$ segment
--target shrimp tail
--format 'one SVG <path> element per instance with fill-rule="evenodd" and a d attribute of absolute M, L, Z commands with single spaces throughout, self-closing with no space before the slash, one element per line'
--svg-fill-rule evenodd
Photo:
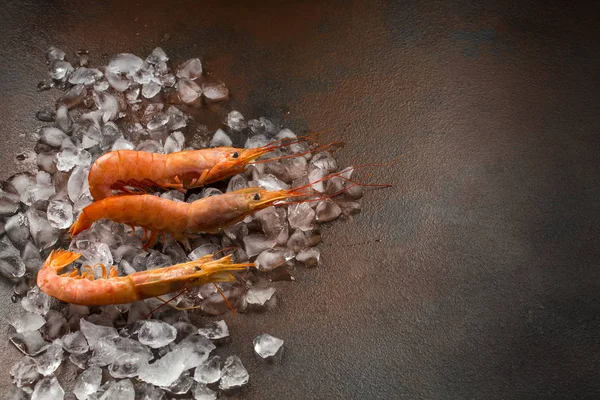
<path fill-rule="evenodd" d="M 76 221 L 72 225 L 69 230 L 71 237 L 74 237 L 81 232 L 88 229 L 92 226 L 94 221 L 90 219 L 86 216 L 85 212 L 81 212 Z"/>
<path fill-rule="evenodd" d="M 43 268 L 50 268 L 57 272 L 61 270 L 73 262 L 81 257 L 81 254 L 74 253 L 66 250 L 53 250 L 45 262 Z"/>

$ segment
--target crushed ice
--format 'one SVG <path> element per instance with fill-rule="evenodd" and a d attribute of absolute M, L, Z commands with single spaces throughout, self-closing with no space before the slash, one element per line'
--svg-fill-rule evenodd
<path fill-rule="evenodd" d="M 82 263 L 117 265 L 120 275 L 167 266 L 233 248 L 236 260 L 256 262 L 258 269 L 252 283 L 206 285 L 174 299 L 173 305 L 198 307 L 207 315 L 221 315 L 232 305 L 242 312 L 263 311 L 275 305 L 275 288 L 271 283 L 278 272 L 297 265 L 312 267 L 319 265 L 319 224 L 359 212 L 362 187 L 348 185 L 353 169 L 348 167 L 343 176 L 311 185 L 315 193 L 345 193 L 342 199 L 267 208 L 216 235 L 204 235 L 195 240 L 189 252 L 172 239 L 147 251 L 141 250 L 141 235 L 112 222 L 99 222 L 69 243 L 67 231 L 84 207 L 92 202 L 87 177 L 91 164 L 104 153 L 126 148 L 165 154 L 205 147 L 260 147 L 276 141 L 295 140 L 298 135 L 264 117 L 248 120 L 236 109 L 228 112 L 220 129 L 190 138 L 195 126 L 186 108 L 204 103 L 213 105 L 229 98 L 229 90 L 223 82 L 205 76 L 201 59 L 194 58 L 173 65 L 165 51 L 157 46 L 145 59 L 126 52 L 111 57 L 107 66 L 93 66 L 94 57 L 82 49 L 73 60 L 62 50 L 52 46 L 46 53 L 49 79 L 38 84 L 38 90 L 56 88 L 64 91 L 53 108 L 40 110 L 35 116 L 43 126 L 28 136 L 36 141 L 38 173 L 21 172 L 0 183 L 0 216 L 3 222 L 0 244 L 0 274 L 14 283 L 15 293 L 25 311 L 9 317 L 9 340 L 24 355 L 9 369 L 15 386 L 9 395 L 15 398 L 62 399 L 66 393 L 55 375 L 66 358 L 79 369 L 72 392 L 77 399 L 156 399 L 187 394 L 197 399 L 217 399 L 219 390 L 229 391 L 247 385 L 250 377 L 240 358 L 231 354 L 223 360 L 212 351 L 229 339 L 230 331 L 224 320 L 207 322 L 198 328 L 190 322 L 186 311 L 172 312 L 153 299 L 118 306 L 90 307 L 71 305 L 65 308 L 35 287 L 35 275 L 52 248 L 67 247 L 82 254 Z M 338 164 L 328 150 L 310 155 L 308 143 L 298 142 L 273 153 L 272 157 L 306 153 L 296 157 L 256 164 L 229 179 L 226 187 L 206 187 L 188 197 L 177 191 L 165 191 L 160 197 L 187 202 L 249 187 L 282 190 L 305 185 L 337 170 Z M 282 340 L 261 333 L 252 344 L 259 357 L 270 358 L 281 353 Z M 113 377 L 102 385 L 103 375 Z M 95 275 L 98 279 L 102 270 L 95 268 Z"/>

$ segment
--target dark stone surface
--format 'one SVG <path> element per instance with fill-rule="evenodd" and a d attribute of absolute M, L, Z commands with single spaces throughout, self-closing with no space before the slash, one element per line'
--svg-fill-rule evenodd
<path fill-rule="evenodd" d="M 276 311 L 226 318 L 234 339 L 223 351 L 240 355 L 252 375 L 248 388 L 231 398 L 265 399 L 338 398 L 365 399 L 597 399 L 600 394 L 600 301 L 599 236 L 600 64 L 597 22 L 598 7 L 556 2 L 479 1 L 373 2 L 316 1 L 264 2 L 255 5 L 217 1 L 64 2 L 8 1 L 1 8 L 0 127 L 4 142 L 0 156 L 3 178 L 32 166 L 30 157 L 18 163 L 16 155 L 32 153 L 32 146 L 22 135 L 40 126 L 33 114 L 57 96 L 57 92 L 36 93 L 35 85 L 47 76 L 43 56 L 46 47 L 56 44 L 71 53 L 85 47 L 96 64 L 106 54 L 129 52 L 143 55 L 159 44 L 177 61 L 200 55 L 206 66 L 230 86 L 233 98 L 229 105 L 250 117 L 273 116 L 295 129 L 336 128 L 322 140 L 342 139 L 348 144 L 338 154 L 344 164 L 388 161 L 403 153 L 403 160 L 393 168 L 377 169 L 371 179 L 394 184 L 391 189 L 368 192 L 364 199 L 364 210 L 352 221 L 338 222 L 325 229 L 321 268 L 298 272 L 294 283 L 278 284 L 280 301 Z M 285 339 L 286 355 L 282 365 L 264 365 L 252 356 L 251 339 L 263 331 Z M 8 368 L 20 355 L 6 340 L 6 322 L 2 322 L 0 353 L 5 372 L 0 374 L 1 392 L 9 390 Z M 1 311 L 5 316 L 18 308 L 10 303 L 10 286 L 1 285 Z"/>

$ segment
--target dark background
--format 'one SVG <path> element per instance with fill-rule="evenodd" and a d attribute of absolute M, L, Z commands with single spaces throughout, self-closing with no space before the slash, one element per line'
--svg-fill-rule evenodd
<path fill-rule="evenodd" d="M 599 181 L 600 73 L 598 7 L 557 2 L 485 1 L 293 1 L 283 2 L 173 1 L 3 2 L 0 12 L 0 117 L 2 178 L 31 167 L 32 144 L 23 136 L 40 126 L 33 114 L 57 98 L 59 91 L 37 93 L 36 82 L 48 77 L 43 52 L 53 44 L 72 54 L 79 49 L 89 49 L 93 66 L 105 62 L 105 56 L 130 51 L 143 57 L 160 44 L 175 62 L 199 56 L 207 68 L 229 85 L 233 99 L 227 104 L 252 119 L 263 115 L 284 119 L 285 125 L 297 130 L 335 128 L 320 140 L 343 140 L 348 144 L 337 155 L 343 164 L 388 161 L 403 153 L 402 161 L 394 167 L 377 169 L 371 179 L 394 184 L 391 189 L 368 192 L 363 210 L 353 221 L 337 221 L 325 230 L 321 268 L 297 272 L 297 282 L 279 286 L 279 306 L 269 313 L 226 317 L 234 340 L 226 350 L 241 356 L 251 375 L 250 384 L 237 398 L 262 399 L 343 398 L 366 399 L 597 399 L 600 394 L 600 354 Z M 283 365 L 264 365 L 252 357 L 251 338 L 264 330 L 287 341 Z M 9 388 L 8 366 L 21 356 L 7 341 L 3 322 L 0 352 L 5 368 L 0 377 L 2 393 Z M 1 286 L 1 312 L 6 315 L 19 307 L 10 302 L 10 286 Z M 28 156 L 23 162 L 15 160 L 20 153 Z"/>

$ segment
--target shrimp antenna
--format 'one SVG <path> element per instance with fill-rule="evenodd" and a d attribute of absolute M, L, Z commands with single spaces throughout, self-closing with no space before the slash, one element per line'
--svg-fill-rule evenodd
<path fill-rule="evenodd" d="M 240 248 L 237 246 L 228 246 L 213 253 L 213 260 L 215 256 L 221 253 L 223 253 L 223 255 L 225 251 L 237 249 Z"/>
<path fill-rule="evenodd" d="M 172 297 L 168 300 L 163 300 L 158 297 L 156 297 L 156 298 L 164 303 L 152 310 L 141 319 L 146 319 L 152 315 L 155 312 L 168 305 L 173 301 L 183 294 L 188 291 L 188 287 L 184 288 L 174 296 Z"/>
<path fill-rule="evenodd" d="M 291 138 L 284 138 L 276 140 L 272 142 L 265 146 L 265 148 L 270 148 L 271 145 L 273 150 L 279 148 L 286 147 L 290 145 L 298 143 L 307 141 L 321 135 L 322 134 L 333 130 L 333 128 L 328 128 L 315 132 L 309 135 L 299 137 L 292 141 L 284 144 L 283 145 L 283 141 Z M 273 145 L 278 143 L 282 143 L 281 145 L 273 146 Z"/>
<path fill-rule="evenodd" d="M 235 310 L 229 301 L 220 287 L 214 282 L 212 283 L 221 295 L 228 306 L 231 310 L 236 317 L 237 315 L 237 314 Z"/>
<path fill-rule="evenodd" d="M 313 199 L 294 201 L 284 201 L 277 204 L 282 205 L 289 205 L 307 202 L 319 201 L 335 197 L 347 191 L 351 188 L 358 185 L 362 186 L 381 187 L 391 187 L 391 184 L 376 184 L 362 183 L 359 181 L 352 180 L 341 175 L 348 172 L 350 168 L 353 170 L 361 169 L 366 167 L 377 166 L 387 166 L 397 163 L 400 157 L 389 163 L 383 164 L 364 164 L 354 167 L 349 167 L 344 169 L 344 170 L 329 174 L 317 180 L 296 188 L 290 190 L 290 194 L 297 196 L 302 196 L 302 191 L 317 183 L 325 181 L 337 176 L 346 181 L 353 184 L 333 194 L 328 195 L 326 194 L 321 194 Z M 311 197 L 315 194 L 306 193 L 306 197 Z M 371 175 L 369 173 L 365 178 Z"/>
<path fill-rule="evenodd" d="M 332 146 L 339 145 L 343 147 L 344 143 L 339 141 L 335 141 L 318 147 L 314 149 L 310 149 L 306 151 L 300 153 L 296 153 L 288 155 L 266 159 L 259 160 L 248 163 L 251 164 L 257 164 L 270 162 L 285 159 L 293 158 L 298 157 L 318 151 L 320 151 Z"/>

